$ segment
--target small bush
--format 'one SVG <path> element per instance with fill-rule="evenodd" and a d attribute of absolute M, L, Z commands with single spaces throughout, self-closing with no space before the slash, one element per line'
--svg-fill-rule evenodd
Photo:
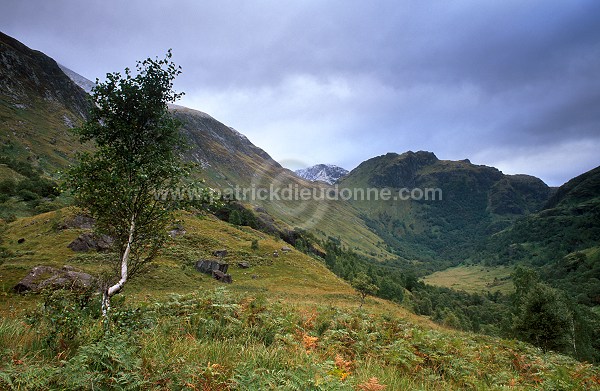
<path fill-rule="evenodd" d="M 2 181 L 0 181 L 0 193 L 4 195 L 10 196 L 16 194 L 16 181 L 12 179 L 6 179 Z"/>
<path fill-rule="evenodd" d="M 78 291 L 62 290 L 48 291 L 44 292 L 44 301 L 28 318 L 29 323 L 45 331 L 45 343 L 52 350 L 56 352 L 62 352 L 75 349 L 82 342 L 83 331 L 90 331 L 89 325 L 100 317 L 100 300 L 94 296 L 92 290 Z"/>
<path fill-rule="evenodd" d="M 29 190 L 25 189 L 22 189 L 18 191 L 17 195 L 24 201 L 31 201 L 39 199 L 39 195 Z"/>

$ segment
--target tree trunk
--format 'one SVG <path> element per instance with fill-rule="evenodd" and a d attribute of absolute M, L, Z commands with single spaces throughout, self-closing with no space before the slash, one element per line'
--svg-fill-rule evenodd
<path fill-rule="evenodd" d="M 128 264 L 129 256 L 134 237 L 135 227 L 135 215 L 133 215 L 131 219 L 128 242 L 122 257 L 121 262 L 121 277 L 119 281 L 115 284 L 111 286 L 104 289 L 102 300 L 102 314 L 106 318 L 110 309 L 110 301 L 111 297 L 120 292 L 122 289 L 128 278 Z"/>
<path fill-rule="evenodd" d="M 571 335 L 574 353 L 575 357 L 577 357 L 576 339 L 575 328 L 574 315 L 572 315 L 571 320 Z"/>

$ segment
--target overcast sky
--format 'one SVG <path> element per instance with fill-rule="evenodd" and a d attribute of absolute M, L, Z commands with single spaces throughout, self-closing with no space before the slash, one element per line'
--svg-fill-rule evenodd
<path fill-rule="evenodd" d="M 184 68 L 175 88 L 186 93 L 180 104 L 206 112 L 241 132 L 285 166 L 333 163 L 351 170 L 362 161 L 384 153 L 423 150 L 433 151 L 440 159 L 470 159 L 474 163 L 494 166 L 509 174 L 524 173 L 538 176 L 553 186 L 600 165 L 600 1 L 451 0 L 339 1 L 161 1 L 1 0 L 0 30 L 90 79 L 103 78 L 106 73 L 134 66 L 137 59 L 160 56 L 172 47 L 175 62 Z"/>

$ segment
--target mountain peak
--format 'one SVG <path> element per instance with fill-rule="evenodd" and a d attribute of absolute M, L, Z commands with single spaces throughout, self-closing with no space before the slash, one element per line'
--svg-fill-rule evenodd
<path fill-rule="evenodd" d="M 338 166 L 330 164 L 319 164 L 303 169 L 296 170 L 294 174 L 304 179 L 311 181 L 319 181 L 327 183 L 331 185 L 335 183 L 340 179 L 348 174 L 348 170 Z"/>

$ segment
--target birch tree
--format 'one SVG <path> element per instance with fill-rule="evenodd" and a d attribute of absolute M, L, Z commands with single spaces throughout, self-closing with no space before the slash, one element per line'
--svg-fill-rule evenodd
<path fill-rule="evenodd" d="M 91 95 L 93 103 L 86 123 L 76 131 L 81 141 L 93 143 L 93 152 L 80 154 L 78 164 L 70 169 L 67 176 L 67 184 L 71 189 L 79 205 L 86 209 L 96 220 L 96 232 L 112 236 L 118 257 L 115 261 L 115 274 L 103 285 L 102 310 L 104 317 L 109 313 L 111 297 L 122 291 L 125 283 L 137 275 L 142 274 L 151 261 L 155 258 L 167 237 L 167 226 L 170 222 L 175 200 L 155 198 L 156 190 L 175 188 L 186 174 L 186 170 L 180 159 L 179 147 L 183 144 L 178 131 L 179 122 L 170 115 L 168 104 L 176 101 L 183 94 L 173 92 L 173 81 L 182 70 L 172 62 L 170 49 L 164 59 L 147 59 L 136 64 L 136 73 L 126 68 L 124 74 L 118 72 L 107 74 L 105 82 L 97 81 Z"/>
<path fill-rule="evenodd" d="M 376 285 L 372 283 L 372 279 L 364 272 L 360 272 L 351 282 L 352 287 L 356 290 L 360 297 L 361 301 L 359 308 L 362 308 L 366 298 L 369 295 L 375 295 L 379 289 Z"/>

